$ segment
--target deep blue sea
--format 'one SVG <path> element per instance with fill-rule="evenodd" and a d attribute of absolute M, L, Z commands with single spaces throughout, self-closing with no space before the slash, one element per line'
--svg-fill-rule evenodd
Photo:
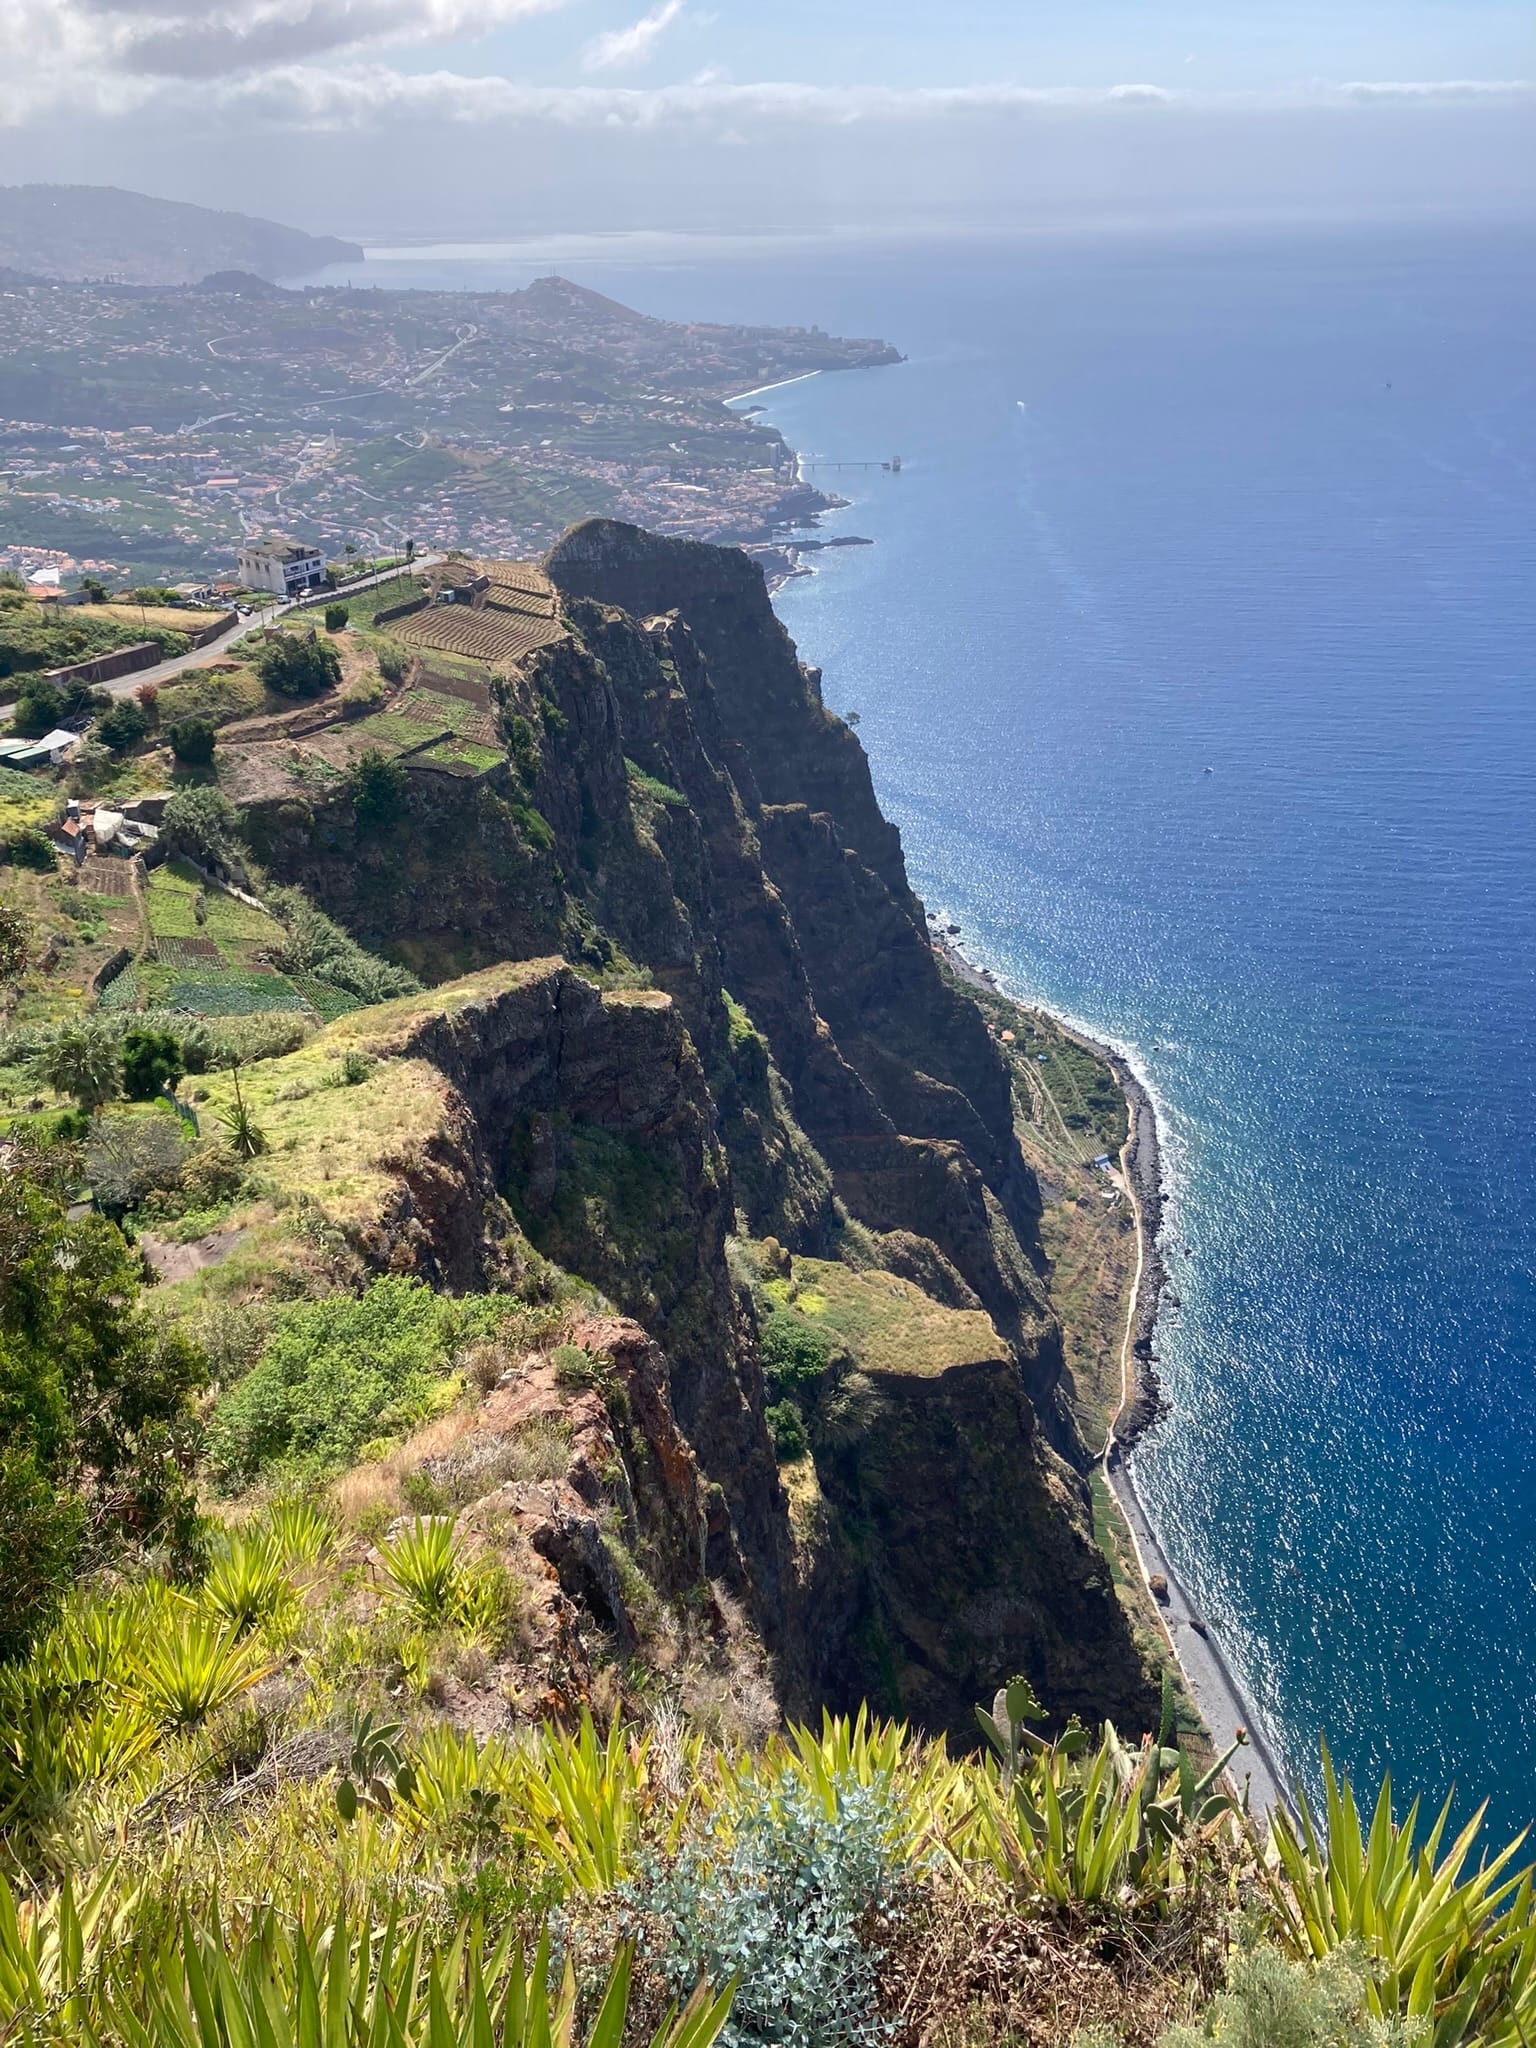
<path fill-rule="evenodd" d="M 873 537 L 782 592 L 778 607 L 837 710 L 857 709 L 883 804 L 902 828 L 914 884 L 1004 979 L 1132 1047 L 1162 1106 L 1174 1185 L 1167 1258 L 1182 1309 L 1165 1313 L 1159 1351 L 1172 1412 L 1140 1454 L 1143 1487 L 1165 1540 L 1293 1771 L 1313 1777 L 1320 1731 L 1363 1780 L 1389 1764 L 1404 1789 L 1491 1794 L 1500 1827 L 1536 1817 L 1536 555 L 1536 247 L 1520 230 L 1387 230 L 929 244 L 617 244 L 370 266 L 371 282 L 519 282 L 549 265 L 658 314 L 810 323 L 892 339 L 905 365 L 796 383 L 763 400 L 791 442 L 812 457 L 903 460 L 901 472 L 820 472 L 856 502 L 825 528 Z"/>

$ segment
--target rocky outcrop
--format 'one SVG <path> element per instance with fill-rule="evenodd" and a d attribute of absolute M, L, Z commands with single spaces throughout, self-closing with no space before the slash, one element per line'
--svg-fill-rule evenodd
<path fill-rule="evenodd" d="M 595 1287 L 642 1337 L 609 1333 L 602 1344 L 651 1418 L 619 1508 L 640 1549 L 742 1601 L 773 1653 L 780 1699 L 802 1710 L 865 1690 L 969 1739 L 971 1703 L 1013 1669 L 1026 1670 L 1055 1714 L 1113 1711 L 1135 1729 L 1155 1710 L 1091 1531 L 1078 1447 L 1060 1394 L 1061 1346 L 1034 1233 L 1039 1198 L 1014 1136 L 1011 1079 L 976 1007 L 941 976 L 856 736 L 830 714 L 771 609 L 759 568 L 742 555 L 596 520 L 573 530 L 547 558 L 568 630 L 495 684 L 507 764 L 474 787 L 415 777 L 406 820 L 386 836 L 360 826 L 345 799 L 286 801 L 251 818 L 259 856 L 358 932 L 446 986 L 379 1014 L 377 1048 L 415 1074 L 441 1077 L 441 1128 L 403 1156 L 371 1260 L 458 1287 L 516 1274 L 530 1247 Z M 812 1431 L 815 1478 L 784 1491 L 770 1435 L 758 1333 L 773 1298 L 753 1287 L 735 1236 L 887 1274 L 989 1332 L 980 1354 L 941 1372 L 834 1370 L 836 1423 Z M 563 1589 L 622 1643 L 635 1625 L 590 1512 L 560 1495 L 535 1546 Z M 696 1459 L 702 1519 L 648 1525 L 650 1498 L 674 1499 L 683 1452 Z M 652 1410 L 663 1393 L 676 1445 Z"/>
<path fill-rule="evenodd" d="M 1075 1477 L 1045 1442 L 1005 1346 L 993 1355 L 935 1373 L 858 1373 L 834 1392 L 814 1433 L 819 1486 L 841 1530 L 858 1530 L 858 1542 L 824 1537 L 820 1548 L 850 1624 L 834 1634 L 816 1632 L 815 1691 L 836 1706 L 851 1708 L 867 1697 L 966 1746 L 973 1742 L 974 1704 L 1001 1673 L 1028 1672 L 1058 1726 L 1071 1713 L 1140 1730 L 1156 1709 L 1128 1630 L 1104 1627 L 1115 1598 L 1107 1564 L 1094 1544 Z M 851 1600 L 846 1582 L 851 1557 L 858 1582 Z"/>

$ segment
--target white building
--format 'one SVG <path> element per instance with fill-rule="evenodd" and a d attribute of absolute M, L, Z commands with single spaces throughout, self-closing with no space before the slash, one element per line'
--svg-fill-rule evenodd
<path fill-rule="evenodd" d="M 284 597 L 292 597 L 322 587 L 325 581 L 323 557 L 316 549 L 280 536 L 274 536 L 251 542 L 240 550 L 237 573 L 245 588 L 267 590 Z"/>

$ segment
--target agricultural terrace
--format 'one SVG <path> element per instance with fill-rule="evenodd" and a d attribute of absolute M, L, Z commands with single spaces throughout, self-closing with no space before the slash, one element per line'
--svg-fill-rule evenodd
<path fill-rule="evenodd" d="M 484 663 L 494 668 L 506 666 L 564 635 L 565 628 L 553 616 L 509 611 L 500 608 L 453 605 L 430 607 L 390 625 L 391 634 L 410 647 L 444 652 Z"/>
<path fill-rule="evenodd" d="M 144 890 L 143 917 L 145 940 L 135 960 L 102 991 L 99 1007 L 113 1013 L 153 1009 L 212 1019 L 292 1010 L 326 1022 L 359 1006 L 357 998 L 317 976 L 279 972 L 270 958 L 286 941 L 285 927 L 265 912 L 205 882 L 193 867 L 173 860 L 153 871 Z"/>

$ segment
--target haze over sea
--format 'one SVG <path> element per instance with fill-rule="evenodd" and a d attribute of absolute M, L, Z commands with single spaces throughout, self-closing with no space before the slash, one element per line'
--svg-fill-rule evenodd
<path fill-rule="evenodd" d="M 1363 1779 L 1390 1764 L 1402 1789 L 1491 1794 L 1500 1827 L 1536 1818 L 1536 403 L 1536 263 L 1524 231 L 1379 228 L 927 244 L 614 242 L 369 264 L 369 283 L 515 285 L 548 266 L 660 315 L 805 323 L 888 338 L 911 356 L 904 366 L 797 383 L 763 400 L 793 446 L 829 458 L 903 458 L 903 471 L 822 472 L 856 502 L 823 528 L 873 537 L 782 592 L 778 608 L 838 710 L 857 709 L 882 802 L 902 828 L 914 885 L 1003 979 L 1131 1046 L 1162 1107 L 1174 1181 L 1160 1367 L 1172 1412 L 1138 1456 L 1142 1487 L 1168 1547 L 1292 1770 L 1314 1778 L 1318 1731 Z"/>

